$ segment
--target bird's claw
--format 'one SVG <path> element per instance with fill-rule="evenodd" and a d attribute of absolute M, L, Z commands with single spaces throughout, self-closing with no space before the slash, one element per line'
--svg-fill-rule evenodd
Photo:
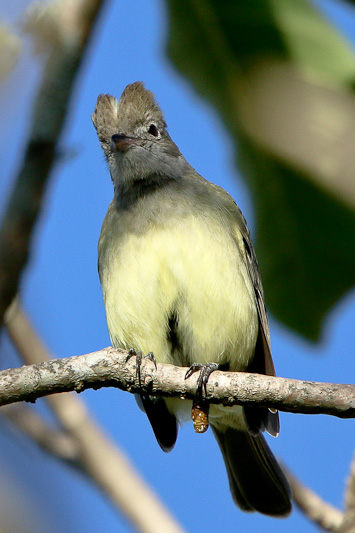
<path fill-rule="evenodd" d="M 155 368 L 156 371 L 157 369 L 157 362 L 153 352 L 151 351 L 147 354 L 146 354 L 144 358 L 145 358 L 149 360 L 154 364 Z"/>
<path fill-rule="evenodd" d="M 141 351 L 137 352 L 134 348 L 130 348 L 128 354 L 126 358 L 126 364 L 130 358 L 134 356 L 136 357 L 136 377 L 138 378 L 139 386 L 141 386 L 141 367 L 143 358 L 145 359 L 149 359 L 154 364 L 156 371 L 157 369 L 157 363 L 154 355 L 153 352 L 150 352 L 144 356 L 143 355 Z"/>
<path fill-rule="evenodd" d="M 197 396 L 201 399 L 203 399 L 203 394 L 206 398 L 207 394 L 207 384 L 210 376 L 212 372 L 219 369 L 219 364 L 211 362 L 206 364 L 194 363 L 190 366 L 185 375 L 185 380 L 192 376 L 195 372 L 200 371 L 200 373 L 197 382 Z"/>

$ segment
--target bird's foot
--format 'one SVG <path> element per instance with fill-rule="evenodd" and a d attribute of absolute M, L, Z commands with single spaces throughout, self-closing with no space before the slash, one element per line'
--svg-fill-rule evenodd
<path fill-rule="evenodd" d="M 219 369 L 219 365 L 216 363 L 209 363 L 205 364 L 193 363 L 185 374 L 185 379 L 188 379 L 193 374 L 198 371 L 200 372 L 197 382 L 196 398 L 194 398 L 191 415 L 194 426 L 194 431 L 198 433 L 202 433 L 206 432 L 209 426 L 209 421 L 208 417 L 209 409 L 209 405 L 205 398 L 207 395 L 207 386 L 208 380 L 212 372 Z"/>
<path fill-rule="evenodd" d="M 150 352 L 144 356 L 143 355 L 141 351 L 136 351 L 135 349 L 131 348 L 130 348 L 129 352 L 126 358 L 126 364 L 130 358 L 134 356 L 136 357 L 136 377 L 138 378 L 139 386 L 141 386 L 141 370 L 142 360 L 144 359 L 148 359 L 154 364 L 156 371 L 157 369 L 157 363 L 154 355 L 153 352 Z"/>
<path fill-rule="evenodd" d="M 192 376 L 195 372 L 199 371 L 200 373 L 197 382 L 197 389 L 196 393 L 197 397 L 201 400 L 207 396 L 207 385 L 209 378 L 212 373 L 221 367 L 216 363 L 211 362 L 203 365 L 199 363 L 193 363 L 188 370 L 185 375 L 185 380 Z"/>

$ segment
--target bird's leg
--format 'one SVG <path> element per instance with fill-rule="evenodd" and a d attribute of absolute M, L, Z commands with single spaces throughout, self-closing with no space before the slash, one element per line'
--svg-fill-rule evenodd
<path fill-rule="evenodd" d="M 157 365 L 155 357 L 153 353 L 154 352 L 150 352 L 143 357 L 141 350 L 137 352 L 134 348 L 130 348 L 129 352 L 126 358 L 126 364 L 130 358 L 134 356 L 136 357 L 136 377 L 138 378 L 139 386 L 140 388 L 141 386 L 141 367 L 143 358 L 145 359 L 149 359 L 154 364 L 156 371 L 157 369 Z"/>
<path fill-rule="evenodd" d="M 204 365 L 197 363 L 193 363 L 185 374 L 185 379 L 188 379 L 194 372 L 200 371 L 197 383 L 196 397 L 193 401 L 192 411 L 191 415 L 193 422 L 195 432 L 200 433 L 206 432 L 209 426 L 208 414 L 209 412 L 209 404 L 206 400 L 208 379 L 212 372 L 219 369 L 219 365 L 216 363 L 208 363 Z"/>

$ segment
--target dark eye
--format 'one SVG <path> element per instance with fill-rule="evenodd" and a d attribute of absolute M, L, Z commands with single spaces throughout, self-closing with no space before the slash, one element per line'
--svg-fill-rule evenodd
<path fill-rule="evenodd" d="M 148 134 L 149 133 L 154 136 L 158 136 L 158 132 L 159 133 L 157 128 L 155 124 L 151 124 L 148 130 Z"/>

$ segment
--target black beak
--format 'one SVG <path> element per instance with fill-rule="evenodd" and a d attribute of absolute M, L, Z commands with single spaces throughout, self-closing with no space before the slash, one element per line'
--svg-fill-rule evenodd
<path fill-rule="evenodd" d="M 114 152 L 117 152 L 126 151 L 131 144 L 134 144 L 135 140 L 134 138 L 126 136 L 122 134 L 114 134 L 111 138 L 111 142 Z"/>

